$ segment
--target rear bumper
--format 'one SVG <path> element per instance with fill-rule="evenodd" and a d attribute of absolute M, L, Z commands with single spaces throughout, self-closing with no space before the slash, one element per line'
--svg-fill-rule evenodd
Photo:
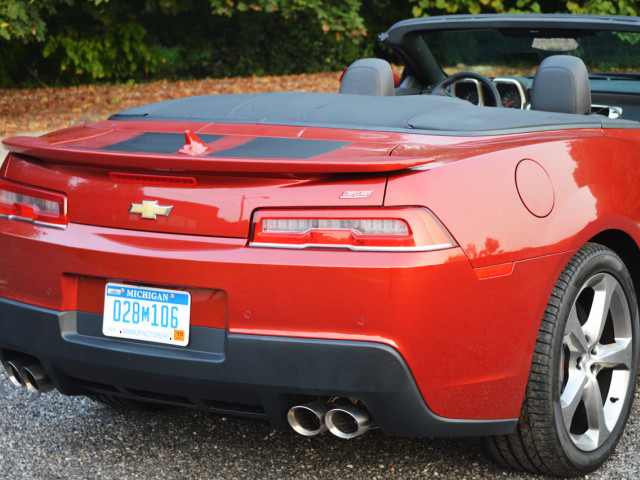
<path fill-rule="evenodd" d="M 221 331 L 219 341 L 224 344 L 227 361 L 235 347 L 232 339 L 281 338 L 314 346 L 318 340 L 351 342 L 355 345 L 385 345 L 400 355 L 422 397 L 433 413 L 446 418 L 485 420 L 517 418 L 520 411 L 539 325 L 558 266 L 567 262 L 561 253 L 514 263 L 512 274 L 481 280 L 460 248 L 426 252 L 399 253 L 334 251 L 326 249 L 293 250 L 246 247 L 246 240 L 130 231 L 70 223 L 66 230 L 34 226 L 28 223 L 0 219 L 0 252 L 11 252 L 0 256 L 0 297 L 55 312 L 83 312 L 102 315 L 106 282 L 127 283 L 179 290 L 188 289 L 192 295 L 191 328 L 202 327 Z M 317 353 L 297 360 L 312 375 L 332 375 L 333 352 L 320 361 Z M 350 384 L 360 385 L 361 372 L 355 372 Z M 91 364 L 91 352 L 82 351 L 83 361 Z M 65 363 L 63 373 L 71 377 L 71 362 Z M 280 363 L 298 368 L 284 355 Z M 336 371 L 346 375 L 342 364 Z"/>
<path fill-rule="evenodd" d="M 0 298 L 0 354 L 3 360 L 27 354 L 38 359 L 59 391 L 69 395 L 107 393 L 148 401 L 188 406 L 229 414 L 242 415 L 269 420 L 275 427 L 286 427 L 286 412 L 291 406 L 314 396 L 360 397 L 384 433 L 391 435 L 424 436 L 448 436 L 501 434 L 514 431 L 517 419 L 495 420 L 455 420 L 437 416 L 427 407 L 403 358 L 392 347 L 375 342 L 305 339 L 228 333 L 223 329 L 192 326 L 190 345 L 186 348 L 108 338 L 101 334 L 101 314 L 74 311 L 59 312 Z"/>

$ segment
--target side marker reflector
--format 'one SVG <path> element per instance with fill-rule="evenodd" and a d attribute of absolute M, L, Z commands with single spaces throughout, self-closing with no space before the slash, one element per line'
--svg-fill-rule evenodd
<path fill-rule="evenodd" d="M 484 279 L 497 277 L 502 276 L 510 275 L 513 271 L 514 263 L 506 263 L 508 264 L 503 264 L 473 269 L 478 279 Z"/>

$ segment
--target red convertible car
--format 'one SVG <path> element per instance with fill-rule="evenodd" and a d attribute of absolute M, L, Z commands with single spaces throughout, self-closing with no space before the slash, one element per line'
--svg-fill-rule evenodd
<path fill-rule="evenodd" d="M 614 451 L 631 410 L 639 363 L 638 288 L 640 284 L 640 18 L 562 15 L 481 15 L 423 18 L 400 22 L 379 37 L 405 65 L 399 83 L 383 59 L 361 59 L 348 67 L 337 94 L 293 92 L 203 96 L 168 101 L 122 111 L 103 122 L 69 128 L 39 137 L 14 137 L 3 142 L 10 151 L 0 170 L 0 355 L 11 382 L 37 392 L 55 388 L 66 395 L 90 395 L 108 404 L 130 407 L 153 403 L 185 406 L 265 420 L 310 436 L 327 430 L 345 439 L 359 436 L 375 425 L 388 435 L 425 436 L 487 435 L 489 449 L 500 462 L 513 468 L 555 475 L 577 475 L 597 469 Z"/>

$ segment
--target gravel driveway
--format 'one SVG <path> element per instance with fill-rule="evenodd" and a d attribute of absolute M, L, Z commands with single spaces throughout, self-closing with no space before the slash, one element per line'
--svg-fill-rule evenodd
<path fill-rule="evenodd" d="M 371 431 L 355 440 L 343 441 L 327 433 L 313 438 L 302 437 L 292 432 L 275 430 L 266 424 L 214 415 L 192 410 L 168 408 L 153 412 L 129 412 L 109 408 L 84 397 L 65 397 L 54 391 L 38 396 L 13 386 L 2 371 L 0 378 L 0 477 L 10 479 L 242 479 L 375 479 L 379 478 L 500 479 L 536 479 L 535 475 L 519 475 L 501 468 L 485 456 L 481 439 L 420 439 L 386 438 L 378 431 Z M 637 407 L 615 456 L 590 479 L 639 479 L 640 414 Z"/>

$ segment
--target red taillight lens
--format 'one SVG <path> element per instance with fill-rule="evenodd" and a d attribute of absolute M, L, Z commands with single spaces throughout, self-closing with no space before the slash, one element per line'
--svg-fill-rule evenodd
<path fill-rule="evenodd" d="M 369 209 L 259 210 L 254 212 L 250 246 L 299 249 L 306 248 L 344 248 L 352 250 L 375 251 L 425 251 L 449 248 L 456 246 L 454 240 L 435 217 L 428 210 L 421 208 L 389 208 L 387 209 Z"/>
<path fill-rule="evenodd" d="M 38 224 L 61 228 L 65 228 L 68 224 L 67 207 L 67 199 L 64 194 L 0 179 L 0 216 L 12 219 L 22 220 Z"/>

